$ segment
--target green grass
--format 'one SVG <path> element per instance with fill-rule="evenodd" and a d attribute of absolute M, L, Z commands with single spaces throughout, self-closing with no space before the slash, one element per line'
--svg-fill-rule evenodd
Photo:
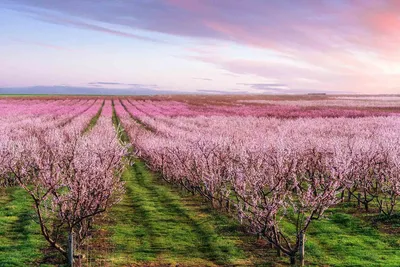
<path fill-rule="evenodd" d="M 41 250 L 47 245 L 47 244 L 41 234 L 39 225 L 33 221 L 34 211 L 30 197 L 23 189 L 15 188 L 8 188 L 6 189 L 0 189 L 0 266 L 30 266 L 35 265 L 42 260 L 44 256 Z"/>
<path fill-rule="evenodd" d="M 94 235 L 88 242 L 88 266 L 168 266 L 178 264 L 182 266 L 288 266 L 288 257 L 276 258 L 274 250 L 257 245 L 255 237 L 244 233 L 236 221 L 225 214 L 214 210 L 198 196 L 193 196 L 164 183 L 157 175 L 148 170 L 143 161 L 136 160 L 133 166 L 129 166 L 123 174 L 126 190 L 121 202 L 112 207 L 105 216 L 96 221 Z M 399 231 L 393 231 L 397 234 L 386 234 L 373 227 L 372 218 L 378 223 L 388 222 L 392 224 L 399 224 L 399 216 L 392 217 L 392 221 L 380 216 L 348 214 L 355 211 L 352 205 L 344 203 L 335 208 L 328 210 L 323 218 L 312 223 L 306 235 L 306 263 L 311 266 L 400 266 L 400 238 Z M 16 188 L 0 189 L 0 266 L 47 266 L 42 263 L 52 261 L 52 255 L 48 256 L 48 244 L 41 235 L 39 225 L 33 221 L 34 213 L 31 200 L 24 190 Z M 125 142 L 129 142 L 128 136 L 122 131 L 119 137 Z M 119 121 L 113 112 L 113 123 L 118 125 Z M 290 231 L 291 225 L 285 224 L 286 231 Z"/>
<path fill-rule="evenodd" d="M 148 170 L 143 162 L 139 161 L 125 171 L 123 178 L 126 183 L 126 192 L 121 202 L 113 207 L 97 228 L 96 235 L 91 242 L 92 245 L 103 241 L 106 247 L 98 249 L 92 246 L 92 266 L 108 264 L 112 266 L 124 266 L 131 264 L 157 266 L 178 263 L 182 266 L 211 266 L 215 265 L 262 266 L 282 266 L 288 263 L 287 257 L 275 258 L 273 250 L 259 247 L 254 244 L 255 237 L 243 233 L 235 221 L 222 214 L 211 209 L 209 205 L 202 203 L 199 197 L 186 194 L 161 182 L 159 178 Z M 320 220 L 312 223 L 306 236 L 306 264 L 313 266 L 399 266 L 400 258 L 400 236 L 385 234 L 373 227 L 371 223 L 346 213 L 347 208 L 333 208 Z M 40 262 L 46 262 L 44 248 L 48 245 L 40 233 L 39 225 L 33 221 L 34 214 L 30 198 L 22 189 L 9 188 L 0 190 L 0 266 L 46 266 Z"/>
<path fill-rule="evenodd" d="M 110 243 L 112 254 L 105 256 L 114 265 L 123 265 L 135 263 L 142 264 L 181 264 L 193 266 L 209 266 L 231 264 L 249 265 L 249 255 L 243 250 L 242 243 L 245 235 L 239 229 L 239 225 L 231 219 L 218 215 L 214 212 L 209 210 L 209 206 L 202 204 L 200 199 L 192 196 L 186 196 L 177 192 L 168 185 L 162 184 L 157 176 L 148 170 L 142 160 L 135 160 L 133 166 L 129 166 L 123 175 L 126 191 L 122 201 L 113 207 L 109 212 L 106 224 L 101 228 L 110 234 L 106 243 Z M 130 142 L 128 137 L 123 130 L 120 135 L 121 142 Z M 114 126 L 121 125 L 114 109 L 113 116 Z"/>
<path fill-rule="evenodd" d="M 102 104 L 98 111 L 91 119 L 86 127 L 83 131 L 82 133 L 84 134 L 89 132 L 96 124 L 102 112 L 103 106 L 104 108 L 105 100 L 103 100 Z"/>
<path fill-rule="evenodd" d="M 307 234 L 306 249 L 306 258 L 308 262 L 316 264 L 324 264 L 332 266 L 400 266 L 400 235 L 391 235 L 383 233 L 372 227 L 371 224 L 352 215 L 345 213 L 339 208 L 334 208 L 329 211 L 323 219 L 312 223 Z"/>
<path fill-rule="evenodd" d="M 139 161 L 123 175 L 127 183 L 127 195 L 124 199 L 125 206 L 117 206 L 111 214 L 117 224 L 120 217 L 116 211 L 126 216 L 126 227 L 114 228 L 112 238 L 116 251 L 134 251 L 126 255 L 120 254 L 120 257 L 125 258 L 129 261 L 162 262 L 172 263 L 174 262 L 197 265 L 204 264 L 239 264 L 244 254 L 249 258 L 252 264 L 263 265 L 277 265 L 288 262 L 287 257 L 279 259 L 271 255 L 275 253 L 270 248 L 270 253 L 261 253 L 253 246 L 247 246 L 245 252 L 237 248 L 238 244 L 250 243 L 256 238 L 251 236 L 244 236 L 233 220 L 229 219 L 223 214 L 207 209 L 207 205 L 201 205 L 198 197 L 184 197 L 178 192 L 173 192 L 170 186 L 163 185 L 147 170 L 143 162 Z M 390 236 L 374 228 L 366 221 L 347 213 L 351 208 L 342 207 L 331 209 L 322 219 L 313 222 L 307 233 L 306 250 L 306 260 L 309 265 L 349 266 L 399 266 L 400 260 L 400 243 L 399 235 Z M 208 237 L 202 230 L 195 227 L 200 224 L 195 220 L 203 216 L 207 218 L 209 233 L 212 238 Z M 230 247 L 225 253 L 219 253 L 225 249 L 218 249 L 220 237 L 224 240 L 232 240 Z M 184 223 L 188 226 L 168 225 L 172 221 L 179 224 Z M 203 236 L 203 243 L 196 241 L 198 236 Z M 180 229 L 185 229 L 184 237 L 181 237 Z M 290 232 L 291 224 L 283 226 Z M 125 134 L 122 138 L 125 142 L 129 141 Z M 114 113 L 116 123 L 120 122 Z M 118 263 L 118 255 L 114 260 Z M 125 212 L 124 207 L 130 207 Z M 129 214 L 130 209 L 135 214 Z M 196 215 L 197 211 L 203 215 Z M 197 207 L 196 211 L 190 208 Z M 168 230 L 162 227 L 168 226 Z M 180 235 L 180 239 L 175 238 Z"/>
<path fill-rule="evenodd" d="M 101 228 L 108 232 L 109 254 L 103 255 L 103 260 L 115 266 L 124 266 L 128 264 L 136 264 L 145 266 L 154 265 L 180 264 L 184 266 L 211 266 L 215 265 L 262 266 L 280 266 L 288 264 L 288 257 L 277 258 L 274 256 L 275 250 L 255 246 L 255 237 L 244 233 L 236 222 L 222 213 L 211 209 L 209 205 L 201 202 L 199 197 L 183 193 L 162 182 L 157 176 L 148 170 L 142 161 L 136 161 L 134 165 L 126 170 L 123 177 L 126 183 L 126 193 L 122 201 L 111 209 L 104 224 Z M 334 208 L 327 212 L 323 218 L 312 223 L 306 236 L 306 263 L 311 266 L 399 266 L 400 258 L 400 239 L 398 235 L 388 235 L 372 227 L 370 223 L 345 212 L 344 208 Z M 284 225 L 287 230 L 292 226 Z"/>
<path fill-rule="evenodd" d="M 241 242 L 237 229 L 232 229 L 232 221 L 216 217 L 204 212 L 198 203 L 185 203 L 185 200 L 165 185 L 155 183 L 153 174 L 146 170 L 143 162 L 138 161 L 124 173 L 123 177 L 126 183 L 126 193 L 122 201 L 110 210 L 107 224 L 102 228 L 109 232 L 113 253 L 106 256 L 113 265 L 121 265 L 132 263 L 156 262 L 160 264 L 171 264 L 178 263 L 195 266 L 212 266 L 217 264 L 238 263 L 247 263 L 245 252 L 238 246 Z"/>

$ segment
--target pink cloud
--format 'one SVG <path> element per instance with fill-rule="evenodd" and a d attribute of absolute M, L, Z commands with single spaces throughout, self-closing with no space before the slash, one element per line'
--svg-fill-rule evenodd
<path fill-rule="evenodd" d="M 33 45 L 46 48 L 57 50 L 69 51 L 73 51 L 75 50 L 64 46 L 56 45 L 42 42 L 26 41 L 19 39 L 15 39 L 15 37 L 12 41 L 24 44 Z"/>
<path fill-rule="evenodd" d="M 14 0 L 21 6 L 27 7 L 37 17 L 48 22 L 66 25 L 123 37 L 152 41 L 152 39 L 131 33 L 138 29 L 152 33 L 157 32 L 194 39 L 198 43 L 213 42 L 217 45 L 235 43 L 248 48 L 257 48 L 273 50 L 289 57 L 299 63 L 294 65 L 264 60 L 223 58 L 216 53 L 212 55 L 207 53 L 207 49 L 198 49 L 189 59 L 207 62 L 233 73 L 249 74 L 291 80 L 291 76 L 324 82 L 327 87 L 343 86 L 347 88 L 359 86 L 360 82 L 367 87 L 373 84 L 382 84 L 388 77 L 394 85 L 398 81 L 384 72 L 395 62 L 400 60 L 400 53 L 398 46 L 400 39 L 400 0 L 337 0 L 325 1 L 303 0 L 281 0 L 277 1 L 257 0 L 189 0 L 119 1 L 97 0 L 95 7 L 91 0 L 54 1 L 50 0 Z M 120 26 L 133 28 L 132 32 L 118 30 Z M 55 12 L 56 16 L 49 17 L 50 12 Z"/>

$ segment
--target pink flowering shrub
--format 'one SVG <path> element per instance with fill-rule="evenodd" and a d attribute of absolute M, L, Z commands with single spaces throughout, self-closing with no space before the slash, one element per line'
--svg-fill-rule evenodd
<path fill-rule="evenodd" d="M 102 213 L 113 204 L 119 201 L 124 189 L 123 183 L 120 179 L 124 165 L 123 158 L 126 154 L 126 148 L 120 145 L 109 114 L 99 118 L 95 127 L 89 132 L 82 135 L 83 124 L 79 115 L 63 126 L 50 128 L 46 127 L 22 126 L 15 130 L 8 129 L 8 135 L 0 140 L 0 178 L 12 181 L 26 190 L 33 199 L 38 221 L 43 235 L 50 245 L 67 257 L 67 250 L 65 245 L 66 234 L 74 233 L 77 247 L 83 243 L 96 216 Z M 93 113 L 83 118 L 87 125 Z"/>

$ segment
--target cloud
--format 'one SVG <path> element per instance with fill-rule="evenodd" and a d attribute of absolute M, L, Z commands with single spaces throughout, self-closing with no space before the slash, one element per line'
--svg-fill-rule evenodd
<path fill-rule="evenodd" d="M 235 43 L 246 47 L 259 48 L 277 53 L 289 59 L 293 62 L 270 62 L 266 59 L 240 58 L 243 54 L 228 58 L 214 57 L 201 52 L 187 59 L 206 62 L 235 74 L 248 74 L 277 79 L 294 89 L 304 86 L 300 80 L 295 83 L 294 79 L 314 80 L 329 91 L 337 88 L 374 91 L 386 86 L 392 88 L 397 81 L 395 77 L 400 74 L 400 51 L 398 47 L 400 40 L 400 2 L 396 0 L 340 0 L 324 1 L 302 0 L 281 0 L 277 1 L 255 0 L 238 1 L 226 0 L 138 0 L 134 1 L 84 0 L 57 1 L 51 0 L 2 0 L 7 3 L 6 8 L 22 11 L 42 21 L 99 32 L 117 36 L 155 42 L 161 41 L 147 36 L 154 36 L 158 33 L 188 38 L 194 42 Z M 146 37 L 136 33 L 147 31 Z"/>
<path fill-rule="evenodd" d="M 70 51 L 74 51 L 74 50 L 63 46 L 46 43 L 42 42 L 26 41 L 21 39 L 17 39 L 13 38 L 12 41 L 23 44 L 39 46 L 40 47 L 57 50 Z"/>
<path fill-rule="evenodd" d="M 53 23 L 67 26 L 71 26 L 79 28 L 91 30 L 122 37 L 142 40 L 147 41 L 156 42 L 160 42 L 162 41 L 142 36 L 124 31 L 117 30 L 105 27 L 91 23 L 81 21 L 74 19 L 69 19 L 47 15 L 42 14 L 40 18 L 41 20 Z"/>
<path fill-rule="evenodd" d="M 175 91 L 173 90 L 160 90 L 145 88 L 132 88 L 126 89 L 104 88 L 78 87 L 76 86 L 34 86 L 30 87 L 6 87 L 0 88 L 0 94 L 49 94 L 72 95 L 155 95 L 178 94 L 182 94 L 186 92 Z"/>
<path fill-rule="evenodd" d="M 229 91 L 217 90 L 199 89 L 196 91 L 200 93 L 211 94 L 219 94 L 223 95 L 224 94 L 248 94 L 253 92 L 245 91 Z"/>
<path fill-rule="evenodd" d="M 125 85 L 124 83 L 112 82 L 91 82 L 87 84 L 91 85 Z"/>
<path fill-rule="evenodd" d="M 93 17 L 92 21 L 90 16 L 82 15 L 73 16 L 66 8 L 69 5 L 62 5 L 58 6 L 56 2 L 50 3 L 46 1 L 34 1 L 30 2 L 22 0 L 22 1 L 16 0 L 18 1 L 13 1 L 2 7 L 22 12 L 35 19 L 54 24 L 78 28 L 100 32 L 116 36 L 152 42 L 163 43 L 163 41 L 133 33 L 124 30 L 114 29 L 113 28 L 117 27 L 121 28 L 122 24 L 100 20 Z M 103 3 L 99 3 L 101 8 L 107 8 L 101 5 Z M 90 4 L 84 1 L 80 4 Z M 75 5 L 79 7 L 79 2 Z M 46 6 L 50 4 L 50 8 Z M 88 9 L 89 13 L 90 9 Z"/>
<path fill-rule="evenodd" d="M 213 79 L 209 78 L 199 78 L 193 77 L 192 79 L 198 80 L 209 81 L 213 81 Z"/>
<path fill-rule="evenodd" d="M 287 85 L 282 83 L 237 83 L 237 85 L 242 85 L 249 86 L 255 89 L 275 88 L 279 89 L 280 88 L 287 88 Z"/>
<path fill-rule="evenodd" d="M 243 83 L 238 85 L 249 86 L 253 89 L 269 91 L 280 91 L 290 89 L 295 90 L 305 88 L 312 90 L 320 90 L 322 87 L 324 91 L 337 91 L 356 92 L 361 81 L 368 83 L 368 86 L 381 86 L 376 84 L 379 79 L 377 75 L 369 75 L 366 77 L 361 73 L 353 73 L 349 71 L 343 71 L 339 69 L 326 69 L 316 66 L 311 68 L 290 64 L 283 62 L 271 62 L 259 60 L 239 59 L 233 59 L 211 54 L 192 56 L 200 61 L 213 64 L 222 69 L 235 74 L 242 75 L 254 75 L 261 78 L 275 81 L 267 83 Z M 311 84 L 309 81 L 315 81 Z"/>
<path fill-rule="evenodd" d="M 284 94 L 291 91 L 291 89 L 288 85 L 281 83 L 237 83 L 237 85 L 240 85 L 247 86 L 258 91 L 258 92 L 271 93 L 284 93 Z"/>
<path fill-rule="evenodd" d="M 380 51 L 385 48 L 395 52 L 397 48 L 397 42 L 400 37 L 398 33 L 400 24 L 398 15 L 400 8 L 398 1 L 392 0 L 372 1 L 348 0 L 338 1 L 284 0 L 276 1 L 254 0 L 250 1 L 212 0 L 154 0 L 120 1 L 98 0 L 95 3 L 91 0 L 73 0 L 65 1 L 43 0 L 14 0 L 7 2 L 9 8 L 27 10 L 41 18 L 50 22 L 88 29 L 131 38 L 151 40 L 150 38 L 98 25 L 99 23 L 125 27 L 182 36 L 223 40 L 280 51 L 290 54 L 299 52 L 298 50 L 327 52 L 337 50 L 343 51 L 355 48 L 360 48 L 366 50 L 374 49 Z"/>
<path fill-rule="evenodd" d="M 144 88 L 148 88 L 153 87 L 151 88 L 158 87 L 158 85 L 154 84 L 146 84 L 130 83 L 112 82 L 107 82 L 99 81 L 97 82 L 92 82 L 88 83 L 88 85 L 95 86 L 127 86 L 133 88 L 131 87 Z"/>
<path fill-rule="evenodd" d="M 271 1 L 255 0 L 251 1 L 211 0 L 171 0 L 163 1 L 159 0 L 149 1 L 145 0 L 129 1 L 119 1 L 97 0 L 95 4 L 90 0 L 74 0 L 64 1 L 42 0 L 16 0 L 8 2 L 13 9 L 23 9 L 37 15 L 37 17 L 52 23 L 63 24 L 133 38 L 141 38 L 143 37 L 97 25 L 100 23 L 112 25 L 182 36 L 226 40 L 251 45 L 286 51 L 295 46 L 299 46 L 309 49 L 330 45 L 329 38 L 319 37 L 319 33 L 332 27 L 337 28 L 347 24 L 338 22 L 342 17 L 340 13 L 333 18 L 321 20 L 314 14 L 326 15 L 332 15 L 335 11 L 330 3 L 315 5 L 311 1 L 299 0 L 296 5 L 291 0 Z M 317 31 L 316 34 L 310 36 L 310 31 Z M 88 23 L 86 21 L 98 22 L 96 24 Z M 314 25 L 321 25 L 322 30 Z"/>

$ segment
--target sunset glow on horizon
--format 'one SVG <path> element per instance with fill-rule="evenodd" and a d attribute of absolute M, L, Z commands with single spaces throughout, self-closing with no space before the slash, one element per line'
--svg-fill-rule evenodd
<path fill-rule="evenodd" d="M 199 93 L 259 93 L 274 94 L 319 93 L 400 94 L 400 0 L 337 0 L 327 1 L 301 0 L 297 1 L 285 0 L 275 1 L 253 0 L 240 1 L 222 0 L 139 0 L 135 1 L 79 0 L 62 1 L 46 0 L 0 0 L 0 88 L 20 88 L 40 86 L 59 86 L 101 89 L 129 89 Z"/>

